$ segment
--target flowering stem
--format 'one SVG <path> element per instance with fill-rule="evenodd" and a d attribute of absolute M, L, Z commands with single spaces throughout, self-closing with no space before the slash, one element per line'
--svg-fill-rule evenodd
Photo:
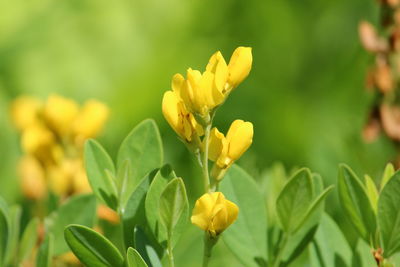
<path fill-rule="evenodd" d="M 212 238 L 207 234 L 209 233 L 205 232 L 204 241 L 204 247 L 203 262 L 202 266 L 205 267 L 207 267 L 212 253 L 212 249 L 217 242 L 218 241 L 218 237 L 214 238 Z"/>
<path fill-rule="evenodd" d="M 211 126 L 212 125 L 211 122 L 206 125 L 204 133 L 205 134 L 204 139 L 204 146 L 202 167 L 203 169 L 203 175 L 204 189 L 206 193 L 209 192 L 210 192 L 210 182 L 208 166 L 208 157 L 209 145 L 209 141 Z"/>

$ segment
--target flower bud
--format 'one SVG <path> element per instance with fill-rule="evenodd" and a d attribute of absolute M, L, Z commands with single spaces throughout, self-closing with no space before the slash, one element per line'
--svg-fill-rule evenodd
<path fill-rule="evenodd" d="M 229 227 L 237 218 L 239 210 L 236 204 L 230 201 L 225 199 L 224 195 L 220 192 L 214 192 L 212 193 L 207 193 L 202 196 L 196 201 L 191 219 L 192 223 L 208 233 L 211 237 L 215 237 L 222 233 L 225 229 Z"/>
<path fill-rule="evenodd" d="M 252 49 L 249 47 L 238 47 L 234 52 L 231 57 L 228 67 L 229 74 L 228 77 L 228 82 L 232 88 L 236 87 L 248 76 L 251 69 L 252 63 Z"/>
<path fill-rule="evenodd" d="M 209 149 L 209 159 L 216 162 L 219 168 L 223 169 L 227 168 L 232 165 L 234 161 L 238 160 L 245 151 L 249 148 L 252 143 L 253 133 L 253 127 L 252 123 L 241 120 L 235 120 L 231 125 L 229 129 L 226 137 L 215 128 L 213 128 L 210 134 Z"/>

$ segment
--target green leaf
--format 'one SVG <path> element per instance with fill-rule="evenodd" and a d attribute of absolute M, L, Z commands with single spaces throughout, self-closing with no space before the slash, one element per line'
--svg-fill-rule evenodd
<path fill-rule="evenodd" d="M 160 258 L 162 258 L 165 250 L 159 245 L 151 241 L 143 230 L 138 226 L 136 226 L 134 230 L 134 246 L 144 260 L 149 266 L 156 267 L 162 267 L 161 263 Z"/>
<path fill-rule="evenodd" d="M 127 263 L 128 267 L 146 267 L 148 266 L 145 262 L 141 256 L 134 248 L 130 247 L 129 247 L 127 251 Z"/>
<path fill-rule="evenodd" d="M 145 200 L 145 211 L 148 224 L 150 230 L 154 237 L 158 242 L 160 244 L 164 243 L 167 239 L 167 234 L 165 230 L 161 225 L 159 213 L 160 197 L 170 180 L 177 177 L 169 165 L 164 165 L 157 173 L 152 182 L 148 190 Z"/>
<path fill-rule="evenodd" d="M 96 198 L 91 194 L 89 195 L 80 195 L 72 197 L 60 207 L 48 222 L 49 224 L 49 232 L 53 234 L 54 238 L 54 255 L 59 255 L 68 251 L 68 247 L 64 240 L 63 235 L 64 230 L 67 225 L 72 224 L 79 224 L 87 226 L 92 226 L 95 220 L 96 216 Z"/>
<path fill-rule="evenodd" d="M 135 189 L 128 201 L 125 208 L 122 211 L 122 220 L 124 232 L 124 239 L 126 247 L 134 247 L 134 239 L 133 241 L 135 227 L 139 225 L 145 228 L 147 221 L 146 223 L 145 204 L 145 198 L 148 190 L 151 183 L 158 171 L 159 170 L 154 170 L 154 171 L 145 176 Z"/>
<path fill-rule="evenodd" d="M 162 193 L 160 198 L 159 209 L 161 221 L 167 231 L 168 240 L 173 236 L 174 230 L 184 211 L 188 209 L 188 203 L 185 186 L 183 180 L 180 178 L 175 178 L 169 182 Z"/>
<path fill-rule="evenodd" d="M 303 218 L 300 221 L 300 222 L 297 227 L 293 232 L 295 232 L 305 224 L 306 224 L 307 221 L 314 217 L 314 214 L 318 213 L 322 214 L 324 201 L 328 195 L 330 191 L 334 188 L 334 186 L 330 186 L 327 188 L 312 202 Z"/>
<path fill-rule="evenodd" d="M 339 166 L 338 187 L 339 199 L 344 210 L 351 223 L 366 242 L 369 242 L 375 238 L 376 224 L 376 217 L 364 186 L 360 180 L 347 165 L 342 164 Z"/>
<path fill-rule="evenodd" d="M 80 225 L 69 225 L 65 230 L 64 235 L 67 243 L 73 252 L 82 263 L 88 266 L 99 267 L 107 266 L 110 267 L 120 267 L 124 266 L 124 259 L 116 247 L 108 240 L 102 235 L 87 227 Z"/>
<path fill-rule="evenodd" d="M 381 192 L 382 191 L 384 187 L 387 183 L 393 176 L 395 172 L 395 169 L 392 163 L 388 163 L 386 166 L 382 176 L 380 187 Z"/>
<path fill-rule="evenodd" d="M 310 205 L 313 198 L 314 193 L 311 172 L 307 169 L 299 169 L 293 176 L 286 184 L 278 197 L 276 204 L 277 214 L 281 225 L 284 231 L 288 233 L 292 233 L 296 229 L 297 229 L 301 221 L 298 219 L 303 217 L 306 213 Z"/>
<path fill-rule="evenodd" d="M 315 192 L 320 194 L 314 198 L 310 204 L 305 215 L 299 221 L 299 225 L 297 229 L 290 233 L 288 237 L 288 241 L 287 245 L 284 250 L 283 255 L 284 266 L 286 266 L 296 259 L 308 246 L 313 239 L 318 227 L 322 214 L 323 216 L 324 207 L 323 203 L 328 193 L 332 190 L 333 186 L 326 188 L 328 189 L 323 190 L 323 185 L 322 178 L 318 174 L 313 174 L 313 183 Z"/>
<path fill-rule="evenodd" d="M 21 210 L 20 206 L 12 206 L 10 210 L 10 225 L 9 238 L 7 248 L 5 255 L 5 264 L 6 266 L 12 263 L 12 262 L 15 258 L 17 255 L 17 248 L 20 235 L 20 226 L 21 214 L 22 210 Z"/>
<path fill-rule="evenodd" d="M 84 159 L 87 176 L 92 189 L 95 194 L 98 198 L 100 200 L 112 209 L 117 210 L 118 201 L 117 197 L 118 195 L 114 177 L 115 175 L 115 168 L 112 160 L 108 154 L 105 150 L 97 141 L 91 139 L 86 141 L 84 149 Z"/>
<path fill-rule="evenodd" d="M 5 201 L 0 197 L 0 266 L 5 262 L 7 247 L 8 242 L 10 233 L 10 216 L 9 212 L 8 207 Z"/>
<path fill-rule="evenodd" d="M 147 119 L 142 122 L 134 128 L 121 144 L 118 154 L 117 161 L 118 170 L 121 168 L 125 161 L 128 161 L 131 168 L 131 172 L 129 177 L 123 176 L 124 181 L 118 181 L 119 184 L 123 185 L 121 192 L 121 202 L 124 207 L 126 203 L 137 185 L 146 174 L 161 166 L 163 162 L 163 154 L 161 137 L 156 124 L 153 120 Z"/>
<path fill-rule="evenodd" d="M 43 243 L 40 245 L 37 256 L 36 261 L 36 266 L 45 267 L 50 267 L 51 265 L 51 261 L 53 253 L 54 239 L 52 235 L 50 233 L 45 239 Z"/>
<path fill-rule="evenodd" d="M 38 218 L 32 218 L 26 227 L 23 233 L 20 244 L 19 248 L 18 257 L 18 262 L 21 262 L 28 258 L 29 258 L 33 251 L 33 249 L 37 242 L 38 236 L 38 230 L 39 224 L 40 222 Z"/>
<path fill-rule="evenodd" d="M 356 245 L 356 248 L 353 255 L 352 266 L 359 267 L 368 267 L 375 266 L 377 265 L 375 260 L 371 252 L 371 248 L 368 243 L 361 239 L 358 239 L 358 241 Z"/>
<path fill-rule="evenodd" d="M 220 189 L 224 194 L 227 199 L 235 203 L 239 208 L 238 218 L 222 235 L 224 242 L 237 258 L 242 262 L 244 266 L 260 266 L 257 264 L 267 262 L 267 225 L 266 210 L 263 197 L 259 190 L 259 186 L 257 185 L 252 177 L 237 165 L 233 165 L 227 173 L 225 177 L 221 182 Z"/>
<path fill-rule="evenodd" d="M 377 209 L 378 199 L 379 194 L 376 186 L 374 182 L 370 176 L 369 175 L 365 175 L 365 182 L 367 194 L 374 212 L 377 213 Z"/>
<path fill-rule="evenodd" d="M 396 172 L 394 175 L 383 189 L 380 195 L 378 203 L 378 222 L 384 253 L 384 257 L 388 258 L 395 253 L 400 251 L 400 183 L 400 172 Z"/>
<path fill-rule="evenodd" d="M 314 237 L 313 248 L 318 256 L 313 260 L 318 262 L 313 266 L 319 266 L 332 267 L 339 266 L 343 267 L 347 266 L 351 266 L 352 258 L 352 249 L 349 245 L 345 237 L 333 219 L 328 215 L 324 214 L 321 219 L 318 229 Z"/>

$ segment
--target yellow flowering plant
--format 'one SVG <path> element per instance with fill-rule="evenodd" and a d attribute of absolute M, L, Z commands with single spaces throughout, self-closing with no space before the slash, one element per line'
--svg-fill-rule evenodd
<path fill-rule="evenodd" d="M 172 77 L 171 89 L 164 93 L 161 109 L 166 120 L 178 137 L 193 155 L 201 170 L 203 187 L 199 197 L 192 188 L 187 189 L 185 183 L 188 178 L 180 178 L 169 164 L 165 164 L 162 140 L 155 120 L 147 119 L 135 126 L 122 142 L 114 159 L 98 141 L 93 139 L 101 129 L 108 115 L 108 108 L 98 101 L 90 100 L 80 106 L 74 101 L 54 94 L 44 102 L 32 98 L 24 97 L 17 99 L 12 106 L 11 111 L 16 127 L 21 133 L 21 144 L 23 152 L 19 168 L 23 191 L 26 197 L 37 200 L 59 196 L 64 201 L 49 214 L 42 214 L 45 223 L 34 217 L 25 229 L 20 241 L 12 234 L 17 230 L 10 226 L 18 219 L 14 211 L 0 200 L 0 233 L 7 232 L 7 243 L 21 243 L 16 250 L 11 249 L 3 260 L 0 252 L 0 262 L 9 265 L 35 262 L 40 267 L 73 265 L 123 267 L 150 266 L 175 266 L 175 253 L 181 237 L 192 229 L 203 236 L 203 253 L 202 266 L 207 267 L 213 260 L 216 248 L 223 241 L 240 266 L 281 266 L 292 263 L 299 254 L 306 250 L 314 235 L 323 215 L 323 203 L 332 187 L 324 189 L 321 177 L 305 168 L 297 170 L 291 178 L 275 176 L 273 181 L 280 180 L 279 186 L 268 184 L 265 193 L 263 183 L 272 181 L 262 177 L 257 181 L 236 164 L 253 143 L 254 129 L 253 123 L 239 119 L 234 120 L 225 135 L 212 123 L 219 107 L 224 104 L 233 90 L 239 86 L 249 74 L 252 66 L 252 49 L 248 47 L 237 47 L 227 64 L 221 52 L 213 53 L 203 72 L 189 68 L 186 75 L 176 74 Z M 2 228 L 2 217 L 6 219 L 7 228 Z M 17 257 L 12 261 L 13 252 Z"/>

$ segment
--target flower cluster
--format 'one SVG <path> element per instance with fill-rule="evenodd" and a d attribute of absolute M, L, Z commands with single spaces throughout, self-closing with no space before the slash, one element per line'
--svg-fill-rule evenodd
<path fill-rule="evenodd" d="M 230 94 L 249 74 L 252 64 L 252 52 L 250 47 L 238 47 L 234 52 L 228 64 L 219 51 L 213 54 L 203 72 L 189 68 L 185 77 L 179 73 L 174 75 L 172 79 L 172 90 L 165 92 L 162 103 L 162 110 L 165 118 L 173 129 L 187 146 L 198 158 L 203 171 L 205 194 L 198 199 L 195 205 L 191 222 L 205 231 L 210 239 L 214 239 L 236 220 L 239 209 L 235 204 L 227 200 L 221 192 L 217 192 L 219 183 L 229 168 L 251 145 L 253 137 L 253 124 L 242 120 L 235 120 L 231 125 L 226 136 L 216 128 L 212 128 L 212 122 L 218 107 L 222 105 Z M 214 161 L 214 165 L 211 172 L 211 182 L 209 176 L 208 160 Z"/>
<path fill-rule="evenodd" d="M 54 194 L 64 197 L 71 194 L 91 191 L 87 180 L 82 158 L 83 143 L 88 138 L 95 137 L 102 128 L 107 119 L 109 112 L 108 107 L 102 103 L 95 100 L 89 100 L 80 107 L 75 101 L 56 95 L 52 95 L 44 102 L 32 97 L 24 96 L 17 98 L 11 106 L 11 116 L 16 127 L 21 133 L 21 146 L 24 154 L 19 163 L 19 172 L 23 192 L 26 197 L 33 199 L 42 199 L 47 193 L 49 188 Z"/>

